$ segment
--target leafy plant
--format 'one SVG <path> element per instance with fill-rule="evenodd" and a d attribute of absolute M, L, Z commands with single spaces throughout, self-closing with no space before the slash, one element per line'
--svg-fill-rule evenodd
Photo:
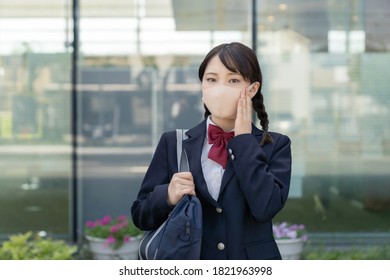
<path fill-rule="evenodd" d="M 390 246 L 385 246 L 377 247 L 377 246 L 366 248 L 361 248 L 339 249 L 329 249 L 308 246 L 303 253 L 303 259 L 310 260 L 390 260 Z"/>
<path fill-rule="evenodd" d="M 132 240 L 136 237 L 140 236 L 143 232 L 139 229 L 129 220 L 127 216 L 123 215 L 119 216 L 114 219 L 107 215 L 101 219 L 94 221 L 86 221 L 84 232 L 87 237 L 89 237 L 105 239 L 106 244 L 110 246 L 114 249 L 120 248 L 123 244 Z"/>
<path fill-rule="evenodd" d="M 49 238 L 44 238 L 39 235 L 30 231 L 22 234 L 11 235 L 8 241 L 5 241 L 0 248 L 0 259 L 5 260 L 70 260 L 77 249 L 76 246 L 69 245 L 62 240 L 56 240 Z"/>

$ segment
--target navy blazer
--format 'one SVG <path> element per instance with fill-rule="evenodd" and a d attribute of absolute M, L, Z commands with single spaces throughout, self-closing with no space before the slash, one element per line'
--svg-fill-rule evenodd
<path fill-rule="evenodd" d="M 274 141 L 261 147 L 262 131 L 252 125 L 252 133 L 236 136 L 228 143 L 229 160 L 222 179 L 220 192 L 217 202 L 210 195 L 203 174 L 201 164 L 201 153 L 206 134 L 206 119 L 187 132 L 188 138 L 182 142 L 188 156 L 190 169 L 193 176 L 197 195 L 201 202 L 203 213 L 203 233 L 201 259 L 281 259 L 280 253 L 273 237 L 272 224 L 272 219 L 284 206 L 288 196 L 291 173 L 291 143 L 289 137 L 273 132 L 269 132 Z M 167 202 L 167 194 L 168 186 L 173 174 L 177 172 L 176 145 L 176 131 L 170 131 L 162 135 L 144 179 L 137 197 L 131 208 L 132 217 L 136 226 L 143 230 L 150 230 L 156 228 L 164 222 L 172 208 Z"/>

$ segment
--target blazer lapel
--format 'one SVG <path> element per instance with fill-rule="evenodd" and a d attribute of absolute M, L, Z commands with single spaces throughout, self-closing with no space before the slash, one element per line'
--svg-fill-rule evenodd
<path fill-rule="evenodd" d="M 201 192 L 202 196 L 206 198 L 211 204 L 216 204 L 215 200 L 211 196 L 208 190 L 207 185 L 203 173 L 201 163 L 201 154 L 206 134 L 206 120 L 205 120 L 193 128 L 187 131 L 188 138 L 183 141 L 183 146 L 187 154 L 189 162 L 190 169 L 192 173 L 196 187 Z"/>
<path fill-rule="evenodd" d="M 230 160 L 228 160 L 228 163 L 225 170 L 222 178 L 220 191 L 219 196 L 219 198 L 222 194 L 228 183 L 233 176 L 234 172 L 234 169 L 232 164 Z"/>

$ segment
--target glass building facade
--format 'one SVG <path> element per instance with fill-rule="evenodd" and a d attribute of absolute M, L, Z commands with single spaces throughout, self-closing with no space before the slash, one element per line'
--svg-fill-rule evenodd
<path fill-rule="evenodd" d="M 130 207 L 136 195 L 161 133 L 176 128 L 189 128 L 203 119 L 203 108 L 197 70 L 205 54 L 215 45 L 239 40 L 256 50 L 262 67 L 264 83 L 263 89 L 271 130 L 287 134 L 292 139 L 293 169 L 290 196 L 286 206 L 274 220 L 306 224 L 312 239 L 330 244 L 381 244 L 390 241 L 390 28 L 390 2 L 386 0 L 245 0 L 191 1 L 187 0 L 74 0 L 0 1 L 0 238 L 29 230 L 45 231 L 68 240 L 80 239 L 84 221 L 107 215 L 130 214 Z"/>

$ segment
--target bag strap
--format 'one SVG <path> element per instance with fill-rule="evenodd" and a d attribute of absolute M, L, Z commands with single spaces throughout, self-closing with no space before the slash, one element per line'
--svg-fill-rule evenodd
<path fill-rule="evenodd" d="M 176 129 L 177 147 L 177 154 L 178 172 L 180 172 L 189 171 L 189 167 L 188 158 L 185 150 L 182 145 L 183 140 L 185 140 L 189 137 L 185 134 L 187 133 L 188 129 Z"/>

